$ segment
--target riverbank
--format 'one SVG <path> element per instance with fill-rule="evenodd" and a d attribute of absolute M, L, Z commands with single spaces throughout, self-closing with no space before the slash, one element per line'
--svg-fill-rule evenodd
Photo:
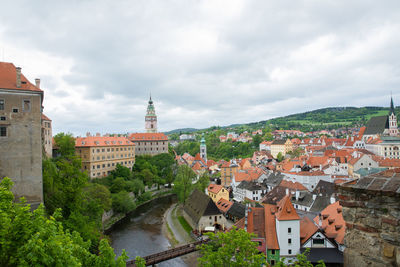
<path fill-rule="evenodd" d="M 122 221 L 132 213 L 133 213 L 139 208 L 161 198 L 168 197 L 175 195 L 172 191 L 173 190 L 170 190 L 166 191 L 162 191 L 156 192 L 152 195 L 152 199 L 146 201 L 138 204 L 135 208 L 135 209 L 130 211 L 126 213 L 120 213 L 114 214 L 108 219 L 103 222 L 103 233 L 107 235 L 107 232 L 111 231 L 113 227 L 117 224 Z"/>
<path fill-rule="evenodd" d="M 173 248 L 174 247 L 194 242 L 195 240 L 187 233 L 178 220 L 178 217 L 181 216 L 182 208 L 180 204 L 172 204 L 165 212 L 163 218 L 162 233 L 169 241 Z M 182 256 L 181 259 L 189 266 L 198 266 L 197 258 L 200 256 L 199 252 L 195 252 Z"/>

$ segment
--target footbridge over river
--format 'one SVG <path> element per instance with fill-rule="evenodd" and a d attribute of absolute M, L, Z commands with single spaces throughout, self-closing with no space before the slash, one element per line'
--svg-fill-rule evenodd
<path fill-rule="evenodd" d="M 201 240 L 203 241 L 198 241 L 184 245 L 180 246 L 167 250 L 157 253 L 153 254 L 143 257 L 143 258 L 146 262 L 146 266 L 152 265 L 178 257 L 191 253 L 199 249 L 198 246 L 200 245 L 208 242 L 208 240 Z M 131 260 L 127 262 L 127 267 L 131 267 L 136 266 L 135 261 L 136 260 Z"/>

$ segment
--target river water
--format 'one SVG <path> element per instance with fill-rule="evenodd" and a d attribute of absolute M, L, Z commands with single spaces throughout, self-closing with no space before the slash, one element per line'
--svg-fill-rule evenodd
<path fill-rule="evenodd" d="M 125 249 L 130 259 L 134 259 L 137 256 L 145 256 L 171 248 L 171 245 L 166 237 L 162 233 L 163 216 L 165 212 L 177 199 L 173 196 L 169 196 L 163 198 L 157 199 L 138 208 L 119 223 L 115 224 L 108 234 L 111 238 L 114 251 L 117 256 L 121 255 L 123 249 Z M 156 266 L 173 267 L 188 266 L 181 258 L 176 258 L 161 263 Z"/>

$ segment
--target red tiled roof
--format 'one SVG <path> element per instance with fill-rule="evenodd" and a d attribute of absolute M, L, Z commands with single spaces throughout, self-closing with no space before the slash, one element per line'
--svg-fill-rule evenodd
<path fill-rule="evenodd" d="M 257 235 L 257 237 L 260 237 L 264 238 L 265 236 L 265 223 L 264 208 L 260 207 L 255 208 L 251 207 L 253 208 L 249 208 L 248 219 L 248 228 L 247 230 L 249 233 L 253 233 Z"/>
<path fill-rule="evenodd" d="M 167 141 L 168 139 L 168 137 L 163 133 L 133 133 L 129 135 L 129 140 L 134 141 L 132 142 L 139 141 L 154 141 L 163 140 Z"/>
<path fill-rule="evenodd" d="M 301 245 L 303 245 L 318 229 L 318 228 L 313 221 L 312 221 L 306 216 L 305 216 L 301 219 L 300 224 L 300 231 Z"/>
<path fill-rule="evenodd" d="M 42 113 L 42 120 L 49 121 L 51 121 L 51 119 L 49 119 L 46 115 Z"/>
<path fill-rule="evenodd" d="M 335 239 L 337 243 L 342 244 L 344 239 L 345 232 L 346 226 L 345 228 L 345 223 L 342 212 L 342 207 L 338 201 L 332 204 L 331 204 L 321 211 L 322 219 L 322 227 L 325 231 L 328 237 L 331 237 Z M 314 223 L 318 224 L 320 219 L 318 215 L 314 219 Z"/>
<path fill-rule="evenodd" d="M 78 147 L 90 147 L 95 146 L 99 147 L 108 146 L 130 146 L 135 145 L 125 137 L 104 137 L 106 136 L 100 137 L 94 136 L 92 137 L 79 137 L 75 139 L 75 146 Z"/>
<path fill-rule="evenodd" d="M 275 214 L 276 210 L 276 206 L 271 204 L 264 204 L 265 224 L 265 229 L 266 245 L 268 249 L 280 249 L 279 244 L 277 238 L 276 227 Z"/>
<path fill-rule="evenodd" d="M 217 164 L 214 160 L 207 160 L 207 167 L 210 167 L 214 165 L 218 165 Z"/>
<path fill-rule="evenodd" d="M 216 194 L 224 187 L 222 185 L 212 184 L 210 184 L 207 189 L 208 191 L 213 193 Z"/>
<path fill-rule="evenodd" d="M 290 200 L 290 195 L 286 195 L 283 199 L 278 202 L 277 207 L 277 211 L 275 215 L 278 220 L 299 220 L 300 218 L 293 206 Z"/>
<path fill-rule="evenodd" d="M 0 88 L 5 89 L 20 90 L 27 91 L 31 91 L 44 92 L 38 88 L 27 80 L 27 79 L 21 72 L 21 86 L 17 88 L 16 79 L 16 68 L 13 63 L 1 62 L 0 63 Z"/>
<path fill-rule="evenodd" d="M 291 189 L 296 190 L 304 191 L 308 191 L 306 187 L 300 183 L 298 182 L 294 182 L 288 181 L 283 179 L 279 185 L 280 186 Z"/>
<path fill-rule="evenodd" d="M 326 156 L 318 157 L 314 156 L 313 157 L 309 157 L 308 161 L 307 162 L 309 166 L 313 167 L 322 165 L 323 167 L 326 163 L 327 165 L 328 157 Z"/>
<path fill-rule="evenodd" d="M 218 208 L 222 213 L 226 213 L 230 208 L 233 204 L 233 202 L 227 200 L 222 198 L 221 198 L 217 201 L 216 205 Z"/>
<path fill-rule="evenodd" d="M 192 170 L 197 171 L 202 170 L 203 169 L 202 165 L 198 162 L 197 162 L 193 165 Z"/>

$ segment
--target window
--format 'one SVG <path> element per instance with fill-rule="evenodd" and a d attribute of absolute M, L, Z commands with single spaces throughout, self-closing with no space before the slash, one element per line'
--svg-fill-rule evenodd
<path fill-rule="evenodd" d="M 4 110 L 4 107 L 5 103 L 4 99 L 0 99 L 0 110 Z"/>
<path fill-rule="evenodd" d="M 271 250 L 271 255 L 275 255 L 275 250 Z"/>
<path fill-rule="evenodd" d="M 290 237 L 288 240 L 288 244 L 292 244 L 292 239 Z"/>
<path fill-rule="evenodd" d="M 14 108 L 12 109 L 13 113 L 18 113 L 18 108 Z"/>
<path fill-rule="evenodd" d="M 29 112 L 31 109 L 31 101 L 29 100 L 23 100 L 23 111 L 25 112 Z"/>
<path fill-rule="evenodd" d="M 289 256 L 290 255 L 292 254 L 292 250 L 290 248 L 288 251 Z"/>
<path fill-rule="evenodd" d="M 271 266 L 274 266 L 275 264 L 275 260 L 271 260 Z"/>
<path fill-rule="evenodd" d="M 5 116 L 1 116 L 0 119 L 1 121 L 5 121 L 6 119 L 6 117 Z"/>
<path fill-rule="evenodd" d="M 7 127 L 5 126 L 1 126 L 0 129 L 0 136 L 2 137 L 6 137 L 7 135 Z"/>
<path fill-rule="evenodd" d="M 291 228 L 288 228 L 288 233 L 291 233 Z"/>
<path fill-rule="evenodd" d="M 323 247 L 324 243 L 324 239 L 313 239 L 313 245 L 320 246 L 322 245 Z"/>

